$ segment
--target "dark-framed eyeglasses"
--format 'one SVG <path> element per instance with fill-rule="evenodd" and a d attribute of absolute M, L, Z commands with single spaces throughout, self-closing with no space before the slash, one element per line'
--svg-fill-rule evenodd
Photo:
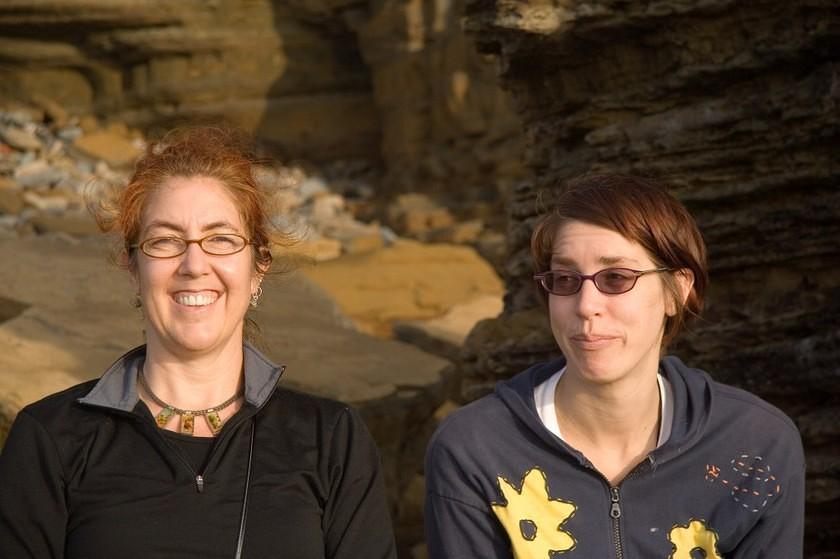
<path fill-rule="evenodd" d="M 196 243 L 207 254 L 217 256 L 231 255 L 242 251 L 247 245 L 251 244 L 249 240 L 241 235 L 228 233 L 215 233 L 199 239 L 186 239 L 175 236 L 168 236 L 152 237 L 134 245 L 130 245 L 130 248 L 139 248 L 146 255 L 153 258 L 173 258 L 181 255 L 186 251 L 189 244 Z"/>
<path fill-rule="evenodd" d="M 586 275 L 570 270 L 552 270 L 536 274 L 533 277 L 545 291 L 554 295 L 565 296 L 573 295 L 580 291 L 584 280 L 591 280 L 599 291 L 606 294 L 620 294 L 625 293 L 633 289 L 639 277 L 647 274 L 665 272 L 673 269 L 664 267 L 646 270 L 635 270 L 627 268 L 609 268 L 601 270 L 591 275 Z"/>

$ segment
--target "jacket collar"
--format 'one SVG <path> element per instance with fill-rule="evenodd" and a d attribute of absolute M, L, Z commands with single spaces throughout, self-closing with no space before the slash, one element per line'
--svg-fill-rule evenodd
<path fill-rule="evenodd" d="M 146 357 L 146 346 L 142 345 L 126 353 L 110 366 L 88 394 L 77 401 L 82 404 L 108 408 L 129 412 L 133 411 L 139 399 L 137 388 L 137 377 Z M 243 344 L 244 371 L 245 381 L 244 391 L 245 401 L 260 408 L 270 397 L 286 366 L 278 366 L 247 342 Z"/>

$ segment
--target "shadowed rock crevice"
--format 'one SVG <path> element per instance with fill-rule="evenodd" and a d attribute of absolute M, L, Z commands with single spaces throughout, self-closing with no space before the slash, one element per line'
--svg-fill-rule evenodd
<path fill-rule="evenodd" d="M 0 323 L 2 323 L 12 319 L 24 312 L 30 305 L 15 300 L 0 296 Z"/>

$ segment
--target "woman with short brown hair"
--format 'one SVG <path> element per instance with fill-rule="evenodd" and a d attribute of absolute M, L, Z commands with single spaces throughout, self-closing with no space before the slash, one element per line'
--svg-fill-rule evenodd
<path fill-rule="evenodd" d="M 632 557 L 651 559 L 802 557 L 804 490 L 804 460 L 799 433 L 784 413 L 745 391 L 714 382 L 705 372 L 690 368 L 675 357 L 663 356 L 665 347 L 702 307 L 707 282 L 706 249 L 695 222 L 682 205 L 654 181 L 621 175 L 592 175 L 567 183 L 552 209 L 535 227 L 531 244 L 537 284 L 547 308 L 552 332 L 564 358 L 534 366 L 496 387 L 495 393 L 450 414 L 431 441 L 427 454 L 427 535 L 431 558 L 467 557 L 532 559 Z"/>

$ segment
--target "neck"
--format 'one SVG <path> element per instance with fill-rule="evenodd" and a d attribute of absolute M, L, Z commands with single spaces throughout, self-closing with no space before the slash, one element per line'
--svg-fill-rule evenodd
<path fill-rule="evenodd" d="M 615 383 L 600 385 L 584 381 L 572 371 L 567 371 L 558 383 L 555 395 L 557 419 L 564 436 L 568 433 L 571 438 L 586 440 L 590 445 L 620 453 L 635 455 L 648 452 L 655 447 L 659 429 L 660 397 L 655 368 L 650 374 L 634 376 Z"/>
<path fill-rule="evenodd" d="M 184 409 L 202 409 L 219 404 L 239 392 L 243 383 L 243 350 L 241 338 L 232 340 L 222 347 L 212 351 L 197 353 L 192 353 L 181 351 L 177 353 L 170 351 L 156 340 L 150 338 L 147 343 L 146 359 L 143 368 L 143 373 L 147 382 L 155 395 L 168 404 Z"/>

